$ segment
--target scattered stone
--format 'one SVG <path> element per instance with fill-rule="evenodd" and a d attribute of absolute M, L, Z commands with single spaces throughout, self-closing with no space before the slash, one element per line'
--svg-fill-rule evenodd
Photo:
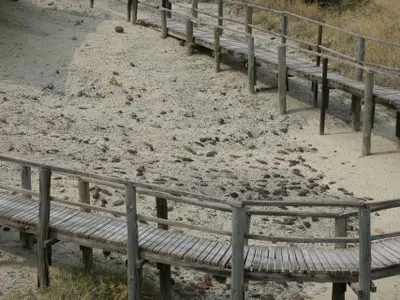
<path fill-rule="evenodd" d="M 137 150 L 129 149 L 126 151 L 130 154 L 135 155 L 139 152 Z"/>
<path fill-rule="evenodd" d="M 218 153 L 219 152 L 212 150 L 214 151 L 210 151 L 206 153 L 206 156 L 209 157 L 215 157 Z"/>
<path fill-rule="evenodd" d="M 307 196 L 310 191 L 306 189 L 301 190 L 298 194 L 299 196 L 303 197 Z"/>
<path fill-rule="evenodd" d="M 260 159 L 254 159 L 261 164 L 268 165 L 268 162 L 264 160 Z"/>
<path fill-rule="evenodd" d="M 143 144 L 149 148 L 151 150 L 149 151 L 154 151 L 154 149 L 153 145 L 149 144 L 151 143 L 144 142 Z"/>
<path fill-rule="evenodd" d="M 124 28 L 121 26 L 116 26 L 115 29 L 116 32 L 119 33 L 123 33 L 124 32 Z"/>
<path fill-rule="evenodd" d="M 190 153 L 194 155 L 198 155 L 197 154 L 193 149 L 188 146 L 184 145 L 183 148 Z"/>
<path fill-rule="evenodd" d="M 117 200 L 112 203 L 113 206 L 120 206 L 124 204 L 124 200 L 120 199 Z"/>
<path fill-rule="evenodd" d="M 287 133 L 288 131 L 288 127 L 286 127 L 278 129 L 283 133 Z"/>
<path fill-rule="evenodd" d="M 319 218 L 314 216 L 313 218 L 312 216 L 311 220 L 314 222 L 318 222 L 319 220 Z"/>
<path fill-rule="evenodd" d="M 120 158 L 115 156 L 115 157 L 112 158 L 111 162 L 113 163 L 117 163 L 121 161 L 121 159 Z"/>
<path fill-rule="evenodd" d="M 304 221 L 303 223 L 304 227 L 308 229 L 311 228 L 311 223 L 307 221 Z"/>
<path fill-rule="evenodd" d="M 92 197 L 95 199 L 99 199 L 100 195 L 101 188 L 97 186 L 94 188 L 94 191 Z"/>
<path fill-rule="evenodd" d="M 239 197 L 238 193 L 237 192 L 234 192 L 230 193 L 230 195 L 232 198 L 236 198 Z"/>

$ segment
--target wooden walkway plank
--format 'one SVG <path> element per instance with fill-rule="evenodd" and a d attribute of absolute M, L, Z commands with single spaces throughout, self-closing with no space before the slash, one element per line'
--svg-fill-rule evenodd
<path fill-rule="evenodd" d="M 171 253 L 171 257 L 178 258 L 176 259 L 181 259 L 185 256 L 188 251 L 192 249 L 194 245 L 196 245 L 200 238 L 194 237 L 190 237 L 192 238 L 188 239 L 177 248 Z"/>
<path fill-rule="evenodd" d="M 208 246 L 203 252 L 199 257 L 198 255 L 197 262 L 200 263 L 204 263 L 205 259 L 212 253 L 213 253 L 215 248 L 219 249 L 221 244 L 219 242 L 215 241 L 211 241 L 211 242 Z"/>
<path fill-rule="evenodd" d="M 262 255 L 263 247 L 257 246 L 255 248 L 255 253 L 254 258 L 251 264 L 250 269 L 252 271 L 258 271 L 262 261 Z"/>
<path fill-rule="evenodd" d="M 267 272 L 271 272 L 275 270 L 276 268 L 275 250 L 275 247 L 268 247 L 268 255 L 267 266 L 266 270 Z"/>
<path fill-rule="evenodd" d="M 228 252 L 231 253 L 231 245 L 226 243 L 221 248 L 212 259 L 210 262 L 210 265 L 216 266 L 220 266 L 220 263 L 223 257 L 225 257 Z"/>
<path fill-rule="evenodd" d="M 224 243 L 219 242 L 207 256 L 207 257 L 204 258 L 203 263 L 208 264 L 206 265 L 211 265 L 211 263 L 213 259 L 218 253 L 225 245 Z"/>
<path fill-rule="evenodd" d="M 185 254 L 184 259 L 184 260 L 189 261 L 195 262 L 196 261 L 198 256 L 206 249 L 211 242 L 210 240 L 203 239 L 199 239 L 201 240 L 189 251 Z"/>
<path fill-rule="evenodd" d="M 268 267 L 268 263 L 269 249 L 268 247 L 263 247 L 261 255 L 260 265 L 259 266 L 258 271 L 267 271 Z"/>
<path fill-rule="evenodd" d="M 251 267 L 256 254 L 256 248 L 253 246 L 249 246 L 249 250 L 246 258 L 245 259 L 245 264 L 244 266 L 245 270 L 251 270 Z"/>
<path fill-rule="evenodd" d="M 318 273 L 327 273 L 327 271 L 324 266 L 324 265 L 320 260 L 318 256 L 315 252 L 313 248 L 306 248 L 308 249 L 304 249 L 303 253 L 305 254 L 305 258 L 307 256 L 310 260 L 307 264 L 309 267 L 310 268 L 311 263 L 314 267 L 315 265 L 315 272 Z M 310 266 L 309 264 L 310 261 Z"/>
<path fill-rule="evenodd" d="M 162 240 L 162 241 L 154 243 L 148 247 L 147 246 L 146 251 L 150 251 L 153 253 L 159 253 L 160 251 L 164 252 L 164 248 L 165 250 L 168 246 L 170 244 L 174 242 L 173 238 L 176 234 L 175 232 L 167 230 L 160 230 L 164 237 Z"/>

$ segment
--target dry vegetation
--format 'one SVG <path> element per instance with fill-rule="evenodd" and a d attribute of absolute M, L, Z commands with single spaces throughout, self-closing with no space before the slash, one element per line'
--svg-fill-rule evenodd
<path fill-rule="evenodd" d="M 291 12 L 357 33 L 389 41 L 400 42 L 400 21 L 400 1 L 396 0 L 342 0 L 341 6 L 320 7 L 315 4 L 306 4 L 300 0 L 292 0 L 290 7 Z M 393 67 L 400 67 L 400 49 L 381 45 L 375 42 L 366 41 L 366 61 L 371 63 Z M 323 45 L 337 51 L 350 56 L 355 57 L 357 52 L 357 39 L 343 33 L 331 30 L 324 29 Z M 309 23 L 305 21 L 291 17 L 289 20 L 289 35 L 310 42 L 315 43 L 317 38 L 317 25 Z M 254 16 L 254 20 L 257 24 L 261 24 L 272 30 L 279 32 L 281 25 L 281 18 L 276 14 L 257 11 Z M 283 8 L 283 0 L 254 0 L 259 4 L 272 8 Z M 380 84 L 392 86 L 398 86 L 399 80 L 395 80 L 388 78 L 378 78 Z M 350 76 L 354 68 L 349 69 L 341 65 L 337 65 L 336 67 Z"/>
<path fill-rule="evenodd" d="M 51 287 L 42 289 L 34 289 L 12 295 L 8 300 L 52 300 L 56 299 L 69 300 L 73 300 L 77 299 L 84 300 L 100 299 L 115 300 L 127 299 L 126 273 L 126 269 L 121 267 L 102 269 L 97 269 L 90 273 L 84 273 L 80 270 L 57 267 L 52 269 L 51 280 Z M 144 276 L 141 291 L 141 299 L 148 300 L 155 300 L 159 299 L 158 289 L 156 276 L 148 274 Z M 182 299 L 177 296 L 173 296 L 175 300 Z"/>

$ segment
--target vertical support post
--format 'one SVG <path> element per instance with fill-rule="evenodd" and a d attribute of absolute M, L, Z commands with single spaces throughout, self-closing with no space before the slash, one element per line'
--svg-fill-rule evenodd
<path fill-rule="evenodd" d="M 128 238 L 127 242 L 128 266 L 127 273 L 128 271 L 128 300 L 139 300 L 139 292 L 140 282 L 139 269 L 140 271 L 139 262 L 139 250 L 138 231 L 137 218 L 136 195 L 136 189 L 131 182 L 126 184 L 126 201 L 127 223 L 127 232 Z"/>
<path fill-rule="evenodd" d="M 87 271 L 91 269 L 93 262 L 93 249 L 89 247 L 83 246 L 79 246 L 82 251 L 82 259 L 85 271 Z M 79 184 L 79 196 L 80 202 L 86 204 L 90 204 L 89 182 L 79 179 L 78 186 Z M 81 210 L 84 212 L 90 212 L 90 209 L 82 208 Z"/>
<path fill-rule="evenodd" d="M 253 12 L 253 8 L 248 6 L 248 4 L 246 1 L 245 14 L 245 24 L 246 42 L 252 35 L 252 24 Z"/>
<path fill-rule="evenodd" d="M 193 19 L 198 20 L 198 0 L 192 0 L 192 4 L 191 11 Z M 192 27 L 197 28 L 198 26 L 198 24 L 196 23 L 192 25 L 194 26 Z"/>
<path fill-rule="evenodd" d="M 223 17 L 223 0 L 218 0 L 218 23 L 217 23 L 221 31 L 220 30 L 220 35 L 222 35 Z"/>
<path fill-rule="evenodd" d="M 189 17 L 186 21 L 186 39 L 187 53 L 188 55 L 192 55 L 194 51 L 193 46 L 193 23 Z"/>
<path fill-rule="evenodd" d="M 283 115 L 287 113 L 286 92 L 287 94 L 287 84 L 286 80 L 287 76 L 286 55 L 286 47 L 285 45 L 282 45 L 278 46 L 278 94 L 279 92 L 278 101 L 278 105 L 280 113 L 281 114 Z"/>
<path fill-rule="evenodd" d="M 134 26 L 137 22 L 138 6 L 138 0 L 129 0 L 132 1 L 132 5 L 131 3 L 132 9 L 132 18 L 131 16 L 132 24 L 134 24 Z"/>
<path fill-rule="evenodd" d="M 352 99 L 351 106 L 353 118 L 352 119 L 352 127 L 354 131 L 360 131 L 361 123 L 361 98 L 357 96 L 353 95 L 352 94 Z M 358 47 L 357 60 L 356 58 L 357 64 L 362 65 L 365 59 L 365 38 L 359 36 L 358 41 Z M 363 81 L 363 69 L 358 67 L 356 69 L 356 80 L 361 81 Z"/>
<path fill-rule="evenodd" d="M 286 44 L 287 37 L 286 39 L 286 37 L 288 33 L 288 17 L 286 14 L 286 12 L 289 8 L 289 0 L 284 0 L 284 10 L 282 14 L 282 28 L 281 42 L 282 44 Z"/>
<path fill-rule="evenodd" d="M 322 84 L 322 98 L 320 110 L 320 135 L 324 135 L 325 127 L 325 117 L 326 109 L 328 108 L 329 104 L 329 94 L 328 77 L 327 79 L 328 71 L 328 60 L 327 58 L 323 58 L 322 62 L 323 62 Z"/>
<path fill-rule="evenodd" d="M 220 32 L 221 32 L 220 28 L 216 27 L 214 29 L 214 52 L 215 68 L 215 72 L 219 73 L 221 69 L 220 66 L 221 51 L 220 44 Z"/>
<path fill-rule="evenodd" d="M 396 130 L 395 135 L 397 138 L 397 148 L 400 149 L 400 111 L 397 111 L 396 114 Z"/>
<path fill-rule="evenodd" d="M 50 285 L 49 278 L 49 270 L 48 251 L 51 246 L 45 244 L 48 239 L 49 232 L 50 210 L 51 205 L 50 200 L 51 174 L 51 170 L 45 166 L 40 169 L 39 188 L 39 222 L 38 226 L 37 255 L 37 269 L 38 287 L 46 287 Z"/>
<path fill-rule="evenodd" d="M 231 300 L 244 300 L 244 257 L 245 235 L 245 208 L 241 206 L 232 207 L 232 258 L 231 281 Z"/>
<path fill-rule="evenodd" d="M 166 8 L 168 9 L 167 14 L 167 18 L 171 18 L 172 16 L 172 3 L 168 0 L 166 0 Z"/>
<path fill-rule="evenodd" d="M 167 13 L 162 7 L 160 11 L 161 17 L 161 38 L 165 39 L 168 35 L 167 22 Z"/>
<path fill-rule="evenodd" d="M 160 284 L 160 300 L 172 300 L 171 291 L 171 266 L 169 265 L 158 263 L 157 266 L 159 270 L 160 278 L 159 276 Z M 156 202 L 157 218 L 168 219 L 168 209 L 167 200 L 162 198 L 156 198 Z M 168 225 L 162 224 L 158 224 L 158 228 L 164 230 L 168 230 Z"/>
<path fill-rule="evenodd" d="M 345 300 L 346 284 L 347 283 L 333 283 L 332 290 L 332 300 Z M 336 218 L 335 221 L 335 236 L 338 237 L 347 237 L 347 218 Z M 342 243 L 340 244 L 335 244 L 335 249 L 340 249 L 345 248 L 347 247 L 346 243 Z"/>
<path fill-rule="evenodd" d="M 322 25 L 318 25 L 317 42 L 317 49 L 316 49 L 318 53 L 321 53 L 321 49 L 320 47 L 322 44 L 323 31 L 323 27 Z M 318 67 L 320 66 L 321 56 L 317 55 L 316 58 L 316 66 Z"/>
<path fill-rule="evenodd" d="M 362 155 L 367 156 L 365 155 L 370 155 L 371 151 L 371 134 L 374 115 L 373 110 L 373 98 L 374 78 L 374 74 L 370 70 L 367 74 L 365 82 L 364 99 L 364 111 L 363 134 Z"/>
<path fill-rule="evenodd" d="M 253 37 L 249 37 L 248 42 L 248 74 L 249 86 L 249 90 L 250 94 L 254 94 L 255 79 L 254 72 L 255 65 L 254 50 L 254 39 Z"/>
<path fill-rule="evenodd" d="M 90 0 L 90 8 L 93 8 L 94 6 L 94 0 Z"/>
<path fill-rule="evenodd" d="M 369 208 L 360 208 L 359 213 L 359 229 L 360 227 L 359 234 L 360 243 L 359 250 L 359 283 L 358 300 L 370 300 L 370 292 L 371 270 L 371 212 Z"/>
<path fill-rule="evenodd" d="M 359 36 L 358 43 L 357 63 L 358 64 L 362 66 L 365 60 L 365 38 Z M 358 81 L 362 81 L 363 79 L 363 69 L 358 67 L 356 69 L 356 78 Z"/>
<path fill-rule="evenodd" d="M 127 3 L 127 21 L 129 22 L 131 21 L 132 5 L 132 0 L 128 0 Z"/>
<path fill-rule="evenodd" d="M 21 169 L 21 187 L 24 189 L 31 190 L 31 168 L 28 166 L 23 166 L 22 164 Z M 20 231 L 20 241 L 23 248 L 29 249 L 29 250 L 33 248 L 34 235 L 24 232 Z M 31 198 L 31 196 L 27 195 L 24 197 Z"/>
<path fill-rule="evenodd" d="M 314 80 L 313 82 L 312 80 L 312 89 L 314 97 L 313 98 L 313 106 L 316 107 L 317 107 L 318 103 L 318 80 Z M 318 25 L 317 44 L 316 51 L 321 54 L 321 50 L 320 46 L 322 45 L 322 41 L 323 29 L 322 25 Z M 320 65 L 321 58 L 318 54 L 316 57 L 316 66 L 319 67 Z"/>

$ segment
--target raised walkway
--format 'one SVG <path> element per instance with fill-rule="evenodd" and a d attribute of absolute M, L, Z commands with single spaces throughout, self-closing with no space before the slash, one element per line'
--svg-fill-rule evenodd
<path fill-rule="evenodd" d="M 344 299 L 345 284 L 359 283 L 355 290 L 361 299 L 370 299 L 372 280 L 400 274 L 400 232 L 389 233 L 371 236 L 371 212 L 400 207 L 400 200 L 370 202 L 333 200 L 329 201 L 240 201 L 225 200 L 136 182 L 125 179 L 94 174 L 1 155 L 0 160 L 19 164 L 21 168 L 21 187 L 0 185 L 0 224 L 21 231 L 21 241 L 25 247 L 32 248 L 33 236 L 37 236 L 38 274 L 39 287 L 49 285 L 49 265 L 51 261 L 51 245 L 59 241 L 75 243 L 81 246 L 85 268 L 89 268 L 92 263 L 92 247 L 128 255 L 128 275 L 129 299 L 138 299 L 141 266 L 148 261 L 159 263 L 162 299 L 171 299 L 170 272 L 171 265 L 189 268 L 231 278 L 231 299 L 239 300 L 244 299 L 244 284 L 246 280 L 265 281 L 284 280 L 324 282 L 333 282 L 334 299 Z M 275 216 L 315 217 L 334 219 L 336 237 L 285 237 L 251 234 L 251 216 Z M 231 218 L 232 230 L 222 230 L 212 227 L 194 225 L 182 221 L 168 219 L 168 200 L 228 214 Z M 118 211 L 90 204 L 89 183 L 125 190 L 126 211 Z M 50 196 L 52 173 L 79 181 L 79 195 L 78 199 L 67 200 Z M 138 214 L 136 208 L 139 194 L 155 196 L 157 217 Z M 347 219 L 359 215 L 359 237 L 347 237 Z M 31 168 L 38 168 L 40 176 L 40 192 L 31 191 Z M 299 246 L 278 246 L 262 245 L 260 241 L 285 242 L 295 243 Z M 336 248 L 318 246 L 299 247 L 302 244 L 316 244 L 334 243 Z M 207 238 L 191 235 L 188 230 L 209 234 Z M 273 210 L 282 205 L 289 207 L 308 209 Z M 231 236 L 231 242 L 221 242 L 222 236 Z M 341 208 L 342 213 L 337 213 L 331 208 Z M 140 221 L 146 221 L 154 225 L 142 225 Z M 345 245 L 349 243 L 357 245 L 349 248 Z M 182 229 L 175 232 L 170 227 Z M 252 240 L 259 241 L 256 246 Z"/>

